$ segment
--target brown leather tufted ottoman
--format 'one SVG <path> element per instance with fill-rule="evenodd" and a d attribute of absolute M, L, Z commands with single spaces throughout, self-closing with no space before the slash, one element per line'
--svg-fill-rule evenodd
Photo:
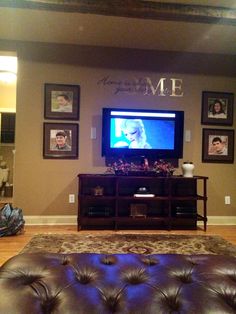
<path fill-rule="evenodd" d="M 13 257 L 0 268 L 0 314 L 59 314 L 106 314 L 111 313 L 128 314 L 161 314 L 174 313 L 197 314 L 217 314 L 236 313 L 236 258 L 223 256 L 209 255 L 194 255 L 156 254 L 147 256 L 132 254 L 117 254 L 111 255 L 74 253 L 76 254 L 51 254 L 23 254 Z"/>

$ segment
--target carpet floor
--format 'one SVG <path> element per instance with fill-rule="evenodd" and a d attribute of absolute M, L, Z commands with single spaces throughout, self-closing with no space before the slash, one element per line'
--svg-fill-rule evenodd
<path fill-rule="evenodd" d="M 168 253 L 179 254 L 218 254 L 223 255 L 236 256 L 236 246 L 218 236 L 205 236 L 199 235 L 195 236 L 189 235 L 157 235 L 145 234 L 139 235 L 135 234 L 99 235 L 55 234 L 38 234 L 32 238 L 28 244 L 24 248 L 20 253 L 35 253 L 40 252 L 63 253 L 101 253 L 105 254 L 126 253 L 151 254 L 164 254 Z"/>

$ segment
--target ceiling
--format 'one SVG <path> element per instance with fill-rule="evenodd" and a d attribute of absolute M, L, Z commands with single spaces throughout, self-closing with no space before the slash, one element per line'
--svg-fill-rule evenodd
<path fill-rule="evenodd" d="M 231 0 L 220 1 L 216 0 L 200 1 L 174 0 L 162 1 L 118 0 L 113 2 L 104 0 L 90 1 L 81 0 L 73 1 L 22 1 L 1 0 L 0 7 L 0 40 L 15 41 L 45 42 L 95 46 L 116 47 L 168 51 L 193 52 L 236 55 L 236 0 Z"/>

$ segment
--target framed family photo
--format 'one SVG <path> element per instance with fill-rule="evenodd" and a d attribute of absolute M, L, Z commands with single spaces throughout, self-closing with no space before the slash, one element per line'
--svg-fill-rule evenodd
<path fill-rule="evenodd" d="M 44 89 L 45 94 L 44 107 L 44 118 L 49 119 L 54 119 L 77 120 L 79 119 L 80 99 L 80 85 L 52 84 L 46 83 Z"/>
<path fill-rule="evenodd" d="M 203 129 L 202 138 L 202 161 L 204 162 L 221 163 L 233 163 L 234 161 L 234 131 L 233 129 L 229 130 L 223 129 Z"/>
<path fill-rule="evenodd" d="M 233 123 L 233 115 L 234 97 L 234 93 L 214 92 L 203 91 L 202 94 L 202 103 L 201 122 L 202 124 L 215 125 L 232 125 Z"/>
<path fill-rule="evenodd" d="M 43 134 L 43 157 L 46 159 L 78 159 L 78 134 L 79 130 L 78 128 L 78 124 L 68 123 L 44 123 Z"/>

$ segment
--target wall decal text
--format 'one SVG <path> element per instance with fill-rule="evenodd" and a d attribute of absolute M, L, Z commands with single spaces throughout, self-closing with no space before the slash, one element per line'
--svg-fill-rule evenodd
<path fill-rule="evenodd" d="M 109 76 L 105 76 L 99 80 L 98 80 L 97 84 L 105 87 L 109 87 L 113 88 L 115 96 L 120 93 L 137 94 L 141 94 L 149 96 L 159 96 L 166 97 L 164 96 L 177 97 L 183 97 L 184 94 L 183 89 L 183 80 L 179 78 L 169 78 L 163 77 L 154 80 L 149 77 L 134 78 L 129 80 L 128 79 L 120 80 L 113 79 Z"/>

